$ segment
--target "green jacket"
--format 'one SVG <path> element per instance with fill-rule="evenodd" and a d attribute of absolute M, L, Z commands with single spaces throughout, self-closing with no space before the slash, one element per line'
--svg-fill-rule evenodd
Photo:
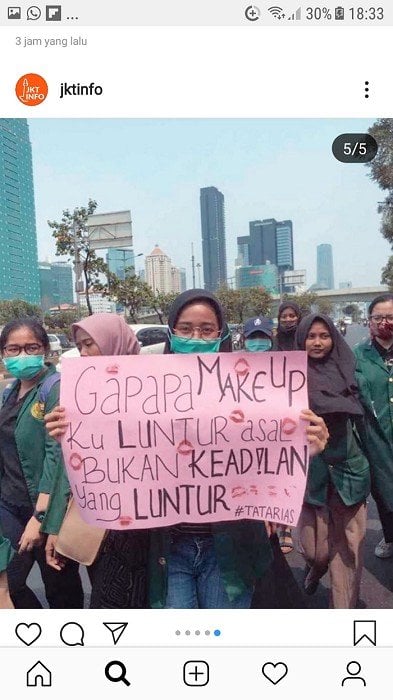
<path fill-rule="evenodd" d="M 3 536 L 0 527 L 0 573 L 6 570 L 7 566 L 13 555 L 13 551 L 9 540 Z"/>
<path fill-rule="evenodd" d="M 304 502 L 317 506 L 321 506 L 327 504 L 329 483 L 332 483 L 345 505 L 349 506 L 364 501 L 370 491 L 370 471 L 368 462 L 361 448 L 360 439 L 356 428 L 348 417 L 343 417 L 337 435 L 335 430 L 335 437 L 323 452 L 311 459 L 308 474 Z"/>
<path fill-rule="evenodd" d="M 53 365 L 48 365 L 46 372 L 27 396 L 17 416 L 15 431 L 15 439 L 18 453 L 29 496 L 34 508 L 39 493 L 50 493 L 52 488 L 54 476 L 59 465 L 62 461 L 62 455 L 60 445 L 47 434 L 43 418 L 45 413 L 53 409 L 59 403 L 59 383 L 53 385 L 49 393 L 44 408 L 38 401 L 40 387 L 48 376 L 57 371 Z M 18 391 L 20 382 L 15 382 L 11 392 Z M 4 466 L 0 458 L 0 485 Z M 63 490 L 62 496 L 63 500 L 67 497 Z"/>
<path fill-rule="evenodd" d="M 223 522 L 211 524 L 217 558 L 227 594 L 230 600 L 234 600 L 240 596 L 264 574 L 272 563 L 273 556 L 265 526 L 263 522 L 245 520 L 238 522 Z M 168 528 L 162 528 L 151 531 L 149 584 L 150 592 L 150 604 L 152 608 L 164 608 L 167 590 L 167 563 L 170 556 L 171 536 Z"/>
<path fill-rule="evenodd" d="M 356 378 L 360 393 L 361 400 L 365 409 L 365 422 L 367 445 L 371 471 L 372 493 L 376 493 L 388 511 L 393 511 L 393 371 L 388 368 L 370 340 L 369 340 L 354 347 L 356 362 Z"/>

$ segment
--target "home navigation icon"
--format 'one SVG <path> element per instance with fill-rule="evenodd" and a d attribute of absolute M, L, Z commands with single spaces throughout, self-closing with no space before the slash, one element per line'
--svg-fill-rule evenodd
<path fill-rule="evenodd" d="M 27 687 L 35 687 L 39 686 L 44 687 L 51 687 L 52 683 L 52 676 L 51 672 L 41 661 L 37 661 L 35 665 L 30 668 L 27 672 Z"/>

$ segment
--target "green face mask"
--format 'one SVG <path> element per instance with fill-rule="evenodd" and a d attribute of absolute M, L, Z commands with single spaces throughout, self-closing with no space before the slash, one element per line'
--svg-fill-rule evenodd
<path fill-rule="evenodd" d="M 245 347 L 247 351 L 252 352 L 260 352 L 269 351 L 272 347 L 272 341 L 267 338 L 252 338 L 245 341 Z"/>
<path fill-rule="evenodd" d="M 170 347 L 172 352 L 185 354 L 194 353 L 213 353 L 218 352 L 221 343 L 223 339 L 217 338 L 210 340 L 205 340 L 197 338 L 185 338 L 171 334 L 170 339 Z"/>
<path fill-rule="evenodd" d="M 15 357 L 3 357 L 3 363 L 9 373 L 16 378 L 29 380 L 35 377 L 44 367 L 44 355 L 20 355 Z"/>

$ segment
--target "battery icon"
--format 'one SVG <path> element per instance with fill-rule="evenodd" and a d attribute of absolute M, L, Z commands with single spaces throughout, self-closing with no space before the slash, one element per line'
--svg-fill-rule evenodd
<path fill-rule="evenodd" d="M 344 7 L 343 7 L 340 6 L 335 8 L 335 20 L 344 20 L 345 11 Z"/>

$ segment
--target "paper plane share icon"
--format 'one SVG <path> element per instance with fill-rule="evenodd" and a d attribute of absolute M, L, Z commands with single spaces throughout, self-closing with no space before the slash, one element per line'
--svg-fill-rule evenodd
<path fill-rule="evenodd" d="M 123 634 L 129 622 L 121 623 L 123 622 L 105 623 L 104 621 L 103 625 L 111 632 L 113 640 L 115 646 Z"/>

